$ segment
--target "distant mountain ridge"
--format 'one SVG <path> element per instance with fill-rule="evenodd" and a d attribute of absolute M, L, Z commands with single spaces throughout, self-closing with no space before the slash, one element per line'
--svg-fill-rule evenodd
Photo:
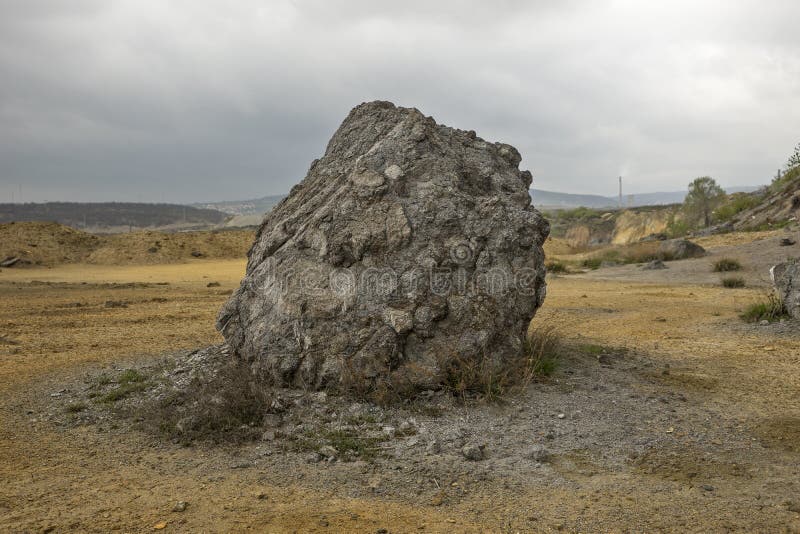
<path fill-rule="evenodd" d="M 267 212 L 287 195 L 273 195 L 271 196 L 266 196 L 254 199 L 234 201 L 223 201 L 199 203 L 194 203 L 190 206 L 202 209 L 211 209 L 238 216 L 257 215 L 262 215 Z"/>
<path fill-rule="evenodd" d="M 613 197 L 555 192 L 536 189 L 531 189 L 531 194 L 534 205 L 538 208 L 547 209 L 571 208 L 582 207 L 601 209 L 606 208 L 619 208 L 619 197 Z M 687 191 L 674 191 L 672 192 L 658 192 L 627 195 L 622 195 L 623 207 L 636 207 L 682 203 L 686 197 Z M 727 193 L 750 192 L 758 190 L 761 186 L 741 186 L 724 188 Z"/>
<path fill-rule="evenodd" d="M 176 230 L 213 227 L 222 225 L 231 218 L 229 214 L 213 209 L 205 209 L 176 204 L 159 204 L 112 202 L 90 203 L 68 202 L 49 202 L 47 203 L 11 203 L 0 204 L 0 223 L 43 221 L 54 222 L 74 228 L 105 232 L 116 232 L 147 228 L 172 229 Z"/>
<path fill-rule="evenodd" d="M 618 198 L 598 195 L 555 192 L 531 188 L 530 192 L 534 205 L 538 208 L 551 209 L 583 207 L 601 209 L 618 207 Z M 237 216 L 260 216 L 267 212 L 287 195 L 272 195 L 248 200 L 209 202 L 192 204 L 193 207 L 215 210 Z M 623 207 L 636 207 L 654 205 L 663 205 L 683 202 L 687 191 L 675 191 L 673 192 L 657 192 L 623 196 Z M 751 192 L 760 188 L 755 186 L 725 188 L 727 193 L 742 192 Z"/>

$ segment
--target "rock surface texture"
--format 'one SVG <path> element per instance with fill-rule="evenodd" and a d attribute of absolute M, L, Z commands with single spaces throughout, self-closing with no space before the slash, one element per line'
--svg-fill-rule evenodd
<path fill-rule="evenodd" d="M 777 292 L 783 303 L 786 310 L 792 317 L 800 319 L 800 259 L 795 259 L 775 265 L 770 271 L 773 283 Z"/>
<path fill-rule="evenodd" d="M 313 162 L 307 176 L 266 216 L 250 251 L 245 279 L 220 312 L 217 325 L 232 350 L 275 384 L 322 388 L 353 379 L 370 385 L 382 380 L 398 380 L 415 388 L 434 388 L 444 380 L 445 370 L 455 365 L 488 361 L 496 365 L 521 352 L 528 325 L 546 295 L 543 244 L 549 233 L 549 223 L 530 205 L 531 172 L 519 170 L 520 154 L 510 145 L 486 142 L 471 132 L 444 127 L 415 109 L 399 108 L 388 102 L 370 102 L 355 107 L 332 138 L 323 157 Z"/>

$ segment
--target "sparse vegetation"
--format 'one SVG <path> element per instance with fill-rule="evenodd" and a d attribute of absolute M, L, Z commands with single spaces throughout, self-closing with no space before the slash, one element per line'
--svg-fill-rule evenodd
<path fill-rule="evenodd" d="M 753 323 L 765 320 L 772 322 L 788 317 L 785 307 L 779 296 L 774 293 L 769 293 L 763 301 L 753 303 L 746 308 L 740 316 L 744 321 Z"/>
<path fill-rule="evenodd" d="M 721 282 L 724 288 L 742 288 L 746 286 L 745 281 L 742 277 L 731 276 L 722 278 Z"/>
<path fill-rule="evenodd" d="M 800 166 L 796 162 L 799 157 L 796 148 L 794 153 L 787 165 L 785 171 L 779 176 L 774 179 L 769 188 L 774 192 L 780 191 L 789 184 L 793 184 L 800 176 Z"/>
<path fill-rule="evenodd" d="M 567 266 L 563 263 L 558 261 L 551 261 L 546 264 L 546 268 L 548 273 L 559 274 L 568 274 L 569 270 Z"/>
<path fill-rule="evenodd" d="M 597 256 L 596 257 L 592 257 L 584 259 L 581 263 L 583 267 L 595 270 L 599 268 L 604 260 L 601 257 Z"/>
<path fill-rule="evenodd" d="M 194 377 L 188 386 L 147 402 L 136 408 L 137 415 L 144 427 L 184 444 L 196 441 L 225 442 L 243 442 L 259 437 L 264 416 L 271 410 L 272 394 L 258 382 L 248 366 L 235 360 L 226 362 L 214 372 L 202 373 Z"/>
<path fill-rule="evenodd" d="M 729 272 L 738 271 L 742 269 L 741 263 L 737 260 L 730 258 L 721 258 L 714 263 L 713 268 L 713 272 Z"/>
<path fill-rule="evenodd" d="M 486 357 L 477 362 L 463 359 L 452 359 L 450 365 L 444 369 L 445 375 L 444 384 L 455 396 L 463 398 L 471 393 L 489 401 L 496 400 L 513 390 L 522 390 L 534 380 L 551 374 L 555 371 L 560 355 L 560 339 L 554 330 L 545 328 L 532 332 L 527 341 L 524 351 L 511 361 L 498 362 Z"/>
<path fill-rule="evenodd" d="M 763 194 L 753 193 L 735 193 L 728 196 L 722 205 L 713 211 L 713 220 L 717 222 L 725 222 L 731 220 L 739 213 L 752 208 L 760 204 L 763 200 Z"/>
<path fill-rule="evenodd" d="M 688 221 L 673 214 L 667 226 L 667 233 L 669 237 L 673 238 L 685 236 L 694 229 L 694 226 Z"/>
<path fill-rule="evenodd" d="M 78 401 L 80 402 L 73 402 L 67 405 L 65 409 L 66 412 L 72 414 L 76 414 L 81 412 L 87 409 L 87 403 Z"/>
<path fill-rule="evenodd" d="M 672 261 L 674 258 L 672 254 L 659 250 L 657 243 L 640 243 L 614 249 L 609 249 L 595 254 L 585 259 L 581 263 L 582 266 L 593 270 L 600 268 L 603 263 L 626 264 L 633 264 L 646 263 L 655 260 L 668 261 Z"/>
<path fill-rule="evenodd" d="M 99 396 L 100 402 L 109 403 L 114 403 L 127 397 L 133 393 L 142 391 L 148 388 L 147 378 L 141 372 L 134 369 L 126 369 L 117 377 L 115 382 L 104 374 L 97 380 L 96 385 L 101 386 L 116 383 L 115 387 Z"/>
<path fill-rule="evenodd" d="M 441 374 L 436 376 L 430 375 L 431 371 L 409 364 L 394 371 L 386 377 L 373 380 L 366 379 L 358 370 L 348 367 L 344 369 L 341 393 L 386 406 L 408 401 L 420 393 L 411 384 L 419 380 L 419 373 L 428 373 L 430 379 L 437 381 L 448 391 L 458 398 L 464 399 L 469 397 L 492 401 L 524 388 L 533 381 L 551 375 L 557 367 L 561 349 L 560 337 L 553 329 L 543 328 L 530 333 L 523 351 L 510 360 L 498 361 L 488 357 L 477 359 L 462 358 L 449 355 L 441 360 Z"/>
<path fill-rule="evenodd" d="M 316 452 L 326 456 L 326 449 L 331 448 L 330 452 L 335 452 L 336 457 L 345 461 L 352 461 L 358 459 L 365 461 L 372 461 L 377 457 L 380 451 L 380 444 L 389 438 L 385 435 L 360 433 L 353 429 L 345 429 L 339 428 L 305 433 L 291 438 L 288 449 L 297 452 Z"/>
<path fill-rule="evenodd" d="M 789 157 L 785 166 L 785 171 L 789 172 L 795 169 L 800 168 L 800 142 L 795 147 L 793 152 L 791 156 Z"/>
<path fill-rule="evenodd" d="M 555 219 L 565 221 L 579 221 L 599 217 L 604 213 L 604 211 L 585 207 L 578 207 L 576 208 L 555 210 L 548 212 L 548 216 Z"/>

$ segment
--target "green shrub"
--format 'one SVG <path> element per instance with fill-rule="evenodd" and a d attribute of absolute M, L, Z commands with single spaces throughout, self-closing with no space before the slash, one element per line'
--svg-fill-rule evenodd
<path fill-rule="evenodd" d="M 690 223 L 690 222 L 684 219 L 677 219 L 674 215 L 667 225 L 666 232 L 670 238 L 684 237 L 696 227 Z"/>
<path fill-rule="evenodd" d="M 734 259 L 728 258 L 722 258 L 714 263 L 713 268 L 713 272 L 729 272 L 738 271 L 742 269 L 740 262 Z"/>
<path fill-rule="evenodd" d="M 754 303 L 748 306 L 740 316 L 744 321 L 753 323 L 765 320 L 772 322 L 789 317 L 783 303 L 779 296 L 774 293 L 769 293 L 764 301 Z"/>
<path fill-rule="evenodd" d="M 728 197 L 724 204 L 717 208 L 714 212 L 713 217 L 716 222 L 725 222 L 730 220 L 739 213 L 752 208 L 760 204 L 763 199 L 763 195 L 751 193 L 734 193 Z"/>
<path fill-rule="evenodd" d="M 721 281 L 723 287 L 728 288 L 741 288 L 745 287 L 745 280 L 741 277 L 724 277 Z"/>

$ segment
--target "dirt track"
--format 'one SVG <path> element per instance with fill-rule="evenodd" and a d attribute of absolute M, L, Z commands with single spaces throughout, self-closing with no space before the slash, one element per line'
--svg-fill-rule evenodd
<path fill-rule="evenodd" d="M 180 447 L 143 434 L 119 432 L 113 421 L 89 426 L 58 426 L 51 422 L 63 388 L 80 383 L 82 375 L 106 365 L 144 362 L 161 353 L 218 342 L 212 320 L 226 293 L 239 282 L 244 261 L 200 261 L 189 264 L 130 267 L 73 266 L 0 272 L 0 417 L 0 531 L 149 531 L 165 522 L 165 531 L 373 532 L 528 531 L 721 531 L 725 530 L 800 531 L 800 337 L 796 324 L 749 326 L 738 321 L 738 309 L 762 295 L 763 289 L 726 290 L 715 285 L 639 282 L 620 278 L 564 277 L 550 279 L 547 303 L 535 322 L 555 324 L 573 346 L 599 346 L 620 357 L 609 366 L 598 365 L 594 355 L 577 351 L 549 383 L 532 385 L 526 395 L 506 405 L 477 407 L 473 413 L 456 410 L 439 417 L 472 420 L 503 435 L 491 436 L 499 461 L 468 463 L 447 449 L 432 470 L 444 479 L 405 473 L 401 460 L 311 465 L 273 454 L 245 468 L 235 468 L 258 451 L 259 444 L 240 448 Z M 541 420 L 558 431 L 546 444 L 555 457 L 544 467 L 500 459 L 528 427 L 527 443 L 544 439 L 532 422 Z M 625 429 L 642 443 L 605 434 L 611 428 Z M 565 426 L 548 416 L 559 406 L 568 413 Z M 190 502 L 185 513 L 170 512 L 179 500 Z M 619 399 L 619 411 L 597 407 Z M 706 264 L 698 261 L 695 274 L 705 276 Z M 106 307 L 106 301 L 124 302 L 128 307 Z"/>

